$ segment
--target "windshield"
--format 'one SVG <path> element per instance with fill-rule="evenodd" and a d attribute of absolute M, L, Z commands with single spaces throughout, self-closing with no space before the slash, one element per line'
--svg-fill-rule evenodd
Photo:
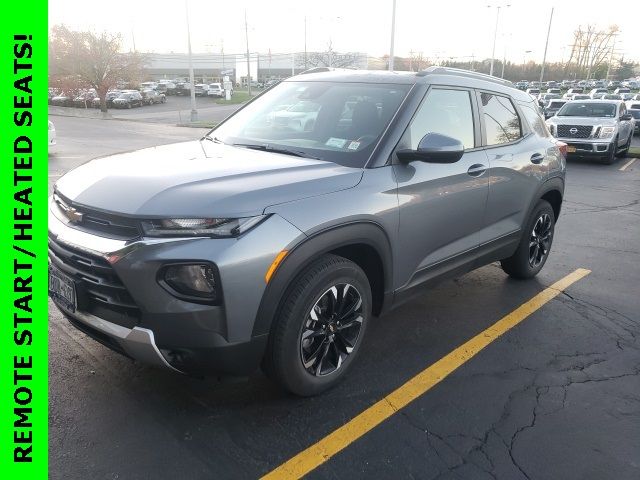
<path fill-rule="evenodd" d="M 375 145 L 408 92 L 411 85 L 352 83 L 313 82 L 297 81 L 280 83 L 248 105 L 211 132 L 209 136 L 218 141 L 232 145 L 254 145 L 296 151 L 313 157 L 347 166 L 360 167 L 364 166 Z"/>
<path fill-rule="evenodd" d="M 615 117 L 616 109 L 616 105 L 612 103 L 582 102 L 576 103 L 568 103 L 558 112 L 557 116 L 586 117 Z"/>
<path fill-rule="evenodd" d="M 132 98 L 132 94 L 124 93 L 122 94 L 120 94 L 118 98 L 121 99 L 128 99 Z"/>

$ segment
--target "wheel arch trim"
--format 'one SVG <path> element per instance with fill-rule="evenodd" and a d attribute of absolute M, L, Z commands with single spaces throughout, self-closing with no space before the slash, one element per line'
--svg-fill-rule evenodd
<path fill-rule="evenodd" d="M 263 294 L 253 327 L 252 336 L 262 335 L 269 332 L 274 318 L 281 301 L 292 282 L 309 264 L 324 254 L 342 247 L 357 244 L 366 244 L 375 250 L 379 256 L 382 264 L 384 285 L 383 289 L 384 299 L 383 311 L 392 301 L 393 270 L 391 243 L 385 231 L 378 223 L 371 221 L 357 221 L 330 227 L 319 231 L 288 248 L 288 253 L 273 275 Z"/>

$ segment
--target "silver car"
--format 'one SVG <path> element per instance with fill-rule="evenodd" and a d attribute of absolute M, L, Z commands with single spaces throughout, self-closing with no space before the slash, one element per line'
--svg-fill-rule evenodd
<path fill-rule="evenodd" d="M 94 160 L 79 167 L 57 180 L 49 211 L 50 297 L 73 325 L 103 344 L 134 359 L 188 374 L 248 374 L 260 366 L 285 389 L 300 395 L 318 394 L 343 379 L 358 355 L 371 321 L 437 282 L 499 260 L 508 276 L 532 279 L 547 261 L 564 192 L 565 160 L 543 121 L 531 96 L 492 76 L 433 66 L 421 72 L 330 70 L 290 77 L 243 107 L 200 140 L 146 149 Z M 314 104 L 314 120 L 307 129 L 272 121 L 282 105 L 295 105 Z"/>
<path fill-rule="evenodd" d="M 610 164 L 615 161 L 616 156 L 624 156 L 630 147 L 635 126 L 633 117 L 628 111 L 624 102 L 617 100 L 586 100 L 584 101 L 571 101 L 566 104 L 552 117 L 546 120 L 552 134 L 559 140 L 567 144 L 567 151 L 570 156 L 588 157 L 601 159 L 603 163 Z"/>

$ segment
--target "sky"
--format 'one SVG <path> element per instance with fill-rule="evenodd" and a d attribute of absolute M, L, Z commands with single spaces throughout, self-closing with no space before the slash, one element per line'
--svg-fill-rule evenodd
<path fill-rule="evenodd" d="M 246 9 L 250 52 L 281 53 L 305 50 L 305 16 L 307 51 L 325 51 L 330 42 L 334 50 L 365 52 L 374 57 L 380 57 L 390 52 L 392 0 L 322 0 L 318 1 L 292 0 L 207 0 L 137 1 L 49 0 L 49 25 L 63 23 L 73 29 L 121 33 L 124 51 L 133 50 L 133 43 L 138 51 L 162 53 L 187 51 L 187 2 L 189 11 L 192 51 L 196 53 L 219 52 L 224 49 L 225 55 L 246 52 L 244 15 Z M 475 1 L 471 0 L 396 0 L 395 56 L 409 56 L 411 52 L 421 52 L 427 58 L 483 59 L 491 57 L 496 20 L 497 6 L 500 6 L 495 56 L 517 63 L 542 60 L 551 8 L 554 7 L 547 57 L 548 61 L 561 61 L 569 55 L 574 31 L 578 26 L 594 25 L 603 29 L 615 24 L 621 29 L 616 42 L 616 55 L 629 60 L 640 61 L 640 2 L 633 0 L 622 2 L 604 2 L 600 0 L 581 0 L 577 2 L 546 0 Z"/>

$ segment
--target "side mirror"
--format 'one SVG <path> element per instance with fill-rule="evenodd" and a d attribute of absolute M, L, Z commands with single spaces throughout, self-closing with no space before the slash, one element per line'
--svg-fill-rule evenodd
<path fill-rule="evenodd" d="M 464 155 L 464 145 L 457 139 L 444 135 L 436 133 L 428 133 L 419 142 L 417 150 L 404 149 L 396 152 L 399 160 L 404 163 L 408 163 L 416 160 L 429 163 L 455 163 Z"/>
<path fill-rule="evenodd" d="M 633 118 L 632 114 L 628 113 L 626 113 L 620 117 L 620 120 L 627 121 L 632 119 Z"/>

